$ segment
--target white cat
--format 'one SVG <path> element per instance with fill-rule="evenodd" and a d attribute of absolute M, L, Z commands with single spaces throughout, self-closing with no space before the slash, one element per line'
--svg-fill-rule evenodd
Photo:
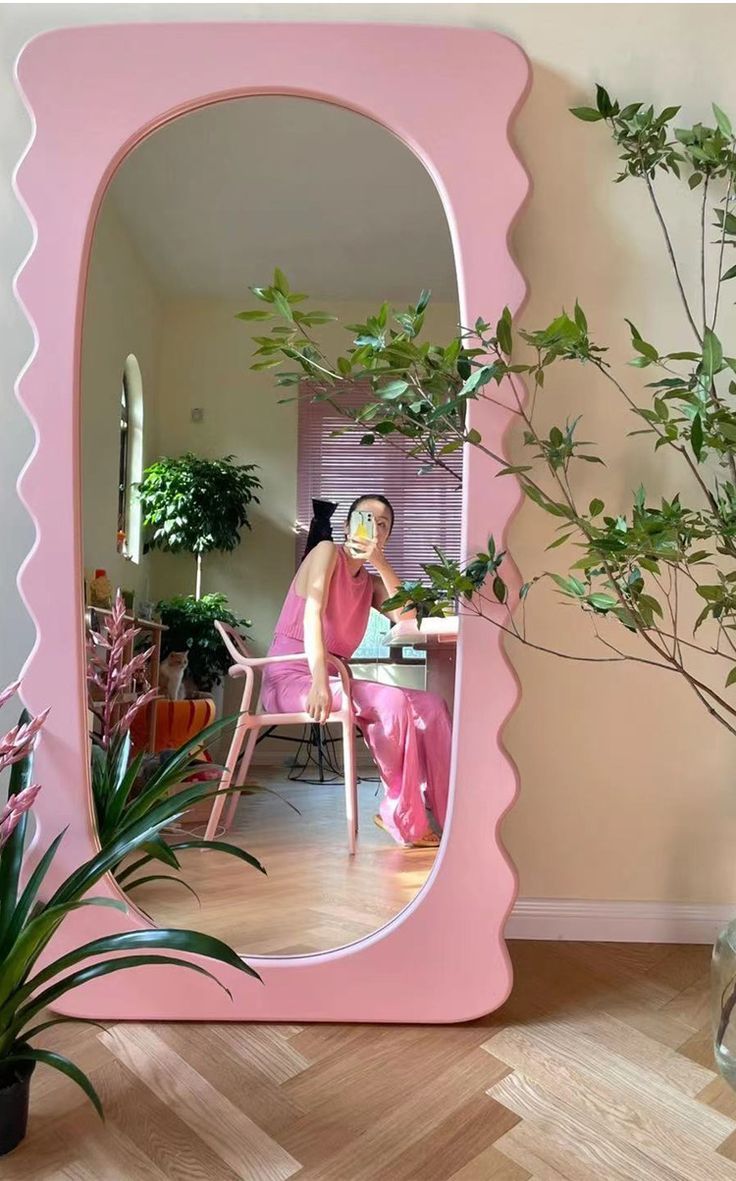
<path fill-rule="evenodd" d="M 161 663 L 159 669 L 159 687 L 162 697 L 174 701 L 184 698 L 183 687 L 184 675 L 188 665 L 188 652 L 171 652 Z"/>

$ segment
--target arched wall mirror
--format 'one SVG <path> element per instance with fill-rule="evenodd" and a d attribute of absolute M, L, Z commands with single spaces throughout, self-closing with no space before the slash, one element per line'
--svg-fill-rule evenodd
<path fill-rule="evenodd" d="M 95 629 L 106 626 L 96 569 L 125 591 L 131 625 L 144 628 L 153 616 L 160 699 L 142 711 L 133 728 L 133 746 L 150 768 L 211 717 L 237 714 L 244 682 L 227 678 L 228 654 L 211 667 L 213 596 L 224 596 L 221 610 L 235 616 L 248 653 L 265 658 L 305 545 L 315 499 L 329 503 L 334 541 L 339 547 L 350 504 L 361 494 L 380 493 L 389 499 L 395 515 L 386 553 L 402 580 L 420 578 L 436 547 L 460 559 L 463 465 L 459 451 L 448 455 L 448 468 L 426 472 L 408 444 L 360 445 L 366 430 L 341 413 L 368 401 L 359 388 L 316 402 L 307 387 L 278 388 L 272 369 L 254 370 L 256 341 L 270 323 L 238 319 L 243 308 L 260 308 L 249 288 L 269 286 L 276 265 L 295 289 L 311 298 L 291 305 L 298 314 L 325 307 L 337 320 L 304 328 L 327 352 L 340 353 L 356 338 L 344 325 L 363 323 L 387 301 L 402 315 L 429 288 L 425 335 L 448 343 L 457 332 L 459 313 L 451 237 L 439 194 L 426 169 L 406 145 L 372 120 L 332 104 L 296 97 L 265 96 L 220 102 L 181 116 L 154 132 L 124 158 L 105 193 L 92 240 L 81 346 L 82 538 L 86 583 L 96 591 Z M 320 953 L 372 934 L 402 911 L 424 885 L 437 855 L 445 804 L 427 805 L 425 830 L 382 827 L 388 786 L 403 791 L 402 808 L 425 811 L 424 796 L 447 792 L 451 727 L 428 716 L 425 694 L 438 686 L 452 716 L 455 642 L 397 645 L 389 617 L 371 606 L 348 668 L 370 697 L 372 729 L 356 722 L 359 838 L 355 855 L 345 856 L 345 762 L 340 725 L 268 725 L 259 733 L 242 794 L 218 819 L 211 836 L 251 852 L 268 870 L 265 882 L 234 855 L 185 848 L 179 875 L 158 875 L 125 892 L 161 926 L 194 927 L 219 936 L 247 955 Z M 232 455 L 235 466 L 252 466 L 261 486 L 233 550 L 214 550 L 203 558 L 198 580 L 194 552 L 155 549 L 155 519 L 176 536 L 177 519 L 205 531 L 211 523 L 195 485 L 209 463 Z M 211 800 L 188 811 L 165 836 L 205 838 Z M 403 709 L 408 713 L 407 752 L 381 752 L 383 733 L 392 746 L 402 743 Z M 210 752 L 225 763 L 231 734 L 228 728 Z M 142 499 L 148 512 L 142 550 L 139 538 Z M 145 375 L 145 428 L 141 422 L 142 371 Z M 117 442 L 121 454 L 117 468 L 109 457 Z M 179 465 L 169 478 L 163 466 L 170 459 Z M 117 374 L 127 354 L 121 392 Z"/>
<path fill-rule="evenodd" d="M 336 355 L 385 301 L 403 311 L 428 288 L 427 335 L 449 341 L 461 324 L 520 305 L 524 285 L 508 254 L 506 236 L 528 186 L 507 139 L 508 123 L 527 85 L 527 64 L 515 45 L 495 35 L 459 29 L 244 25 L 130 26 L 72 30 L 39 37 L 23 53 L 18 76 L 38 129 L 16 184 L 38 228 L 38 242 L 19 280 L 19 294 L 38 335 L 38 350 L 19 387 L 38 431 L 38 448 L 20 489 L 38 525 L 39 542 L 20 579 L 40 636 L 24 684 L 30 709 L 53 702 L 53 722 L 39 754 L 39 774 L 55 786 L 43 794 L 39 840 L 73 818 L 56 873 L 75 866 L 95 848 L 100 814 L 90 784 L 90 738 L 99 740 L 99 711 L 85 681 L 85 633 L 110 627 L 111 590 L 120 586 L 148 679 L 161 694 L 137 714 L 130 736 L 144 776 L 216 718 L 243 718 L 243 661 L 299 651 L 289 610 L 313 593 L 304 552 L 314 502 L 328 514 L 335 544 L 329 576 L 344 589 L 333 651 L 344 659 L 355 713 L 324 726 L 288 718 L 296 700 L 287 681 L 259 665 L 249 709 L 269 716 L 233 748 L 234 719 L 195 751 L 204 779 L 223 763 L 239 793 L 186 810 L 163 839 L 226 842 L 232 850 L 198 847 L 182 852 L 180 872 L 142 881 L 123 864 L 105 888 L 128 903 L 127 913 L 84 914 L 61 929 L 67 947 L 105 931 L 153 925 L 193 927 L 225 939 L 259 969 L 262 987 L 220 968 L 233 1002 L 204 980 L 172 982 L 165 968 L 89 984 L 64 1001 L 66 1012 L 92 1016 L 205 1019 L 461 1020 L 500 1004 L 511 983 L 501 930 L 513 898 L 513 879 L 497 831 L 516 786 L 499 734 L 515 698 L 515 683 L 496 638 L 462 615 L 418 626 L 383 609 L 394 576 L 416 578 L 436 545 L 459 559 L 504 529 L 516 500 L 509 480 L 489 488 L 473 456 L 455 452 L 448 471 L 427 473 L 402 447 L 361 443 L 363 430 L 305 382 L 283 391 L 253 353 L 262 324 L 237 314 L 264 307 L 250 290 L 275 284 L 281 305 L 325 309 L 337 320 L 308 324 L 309 334 Z M 235 472 L 240 472 L 241 515 L 234 544 L 192 545 L 187 514 L 211 515 L 210 535 L 219 537 Z M 379 533 L 385 557 L 363 564 L 349 507 L 361 495 L 359 524 Z M 509 413 L 478 404 L 475 422 L 500 451 Z M 479 153 L 467 117 L 483 102 L 485 148 Z M 231 623 L 230 655 L 212 625 L 215 618 Z M 233 847 L 259 859 L 266 879 L 232 852 Z M 360 600 L 349 643 L 339 628 Z M 59 590 L 53 608 L 41 589 L 51 576 Z M 52 366 L 58 397 L 43 394 Z M 78 86 L 63 87 L 72 61 Z M 402 59 L 400 81 L 389 63 Z"/>

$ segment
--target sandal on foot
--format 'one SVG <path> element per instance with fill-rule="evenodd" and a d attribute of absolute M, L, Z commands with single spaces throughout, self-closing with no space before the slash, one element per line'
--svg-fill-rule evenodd
<path fill-rule="evenodd" d="M 412 842 L 397 841 L 402 848 L 437 848 L 440 843 L 440 837 L 431 830 L 424 837 Z M 388 833 L 389 831 L 380 814 L 376 814 L 373 819 L 376 826 Z"/>

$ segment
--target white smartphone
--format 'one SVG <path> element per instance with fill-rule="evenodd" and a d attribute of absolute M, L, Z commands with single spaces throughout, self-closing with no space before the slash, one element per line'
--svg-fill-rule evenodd
<path fill-rule="evenodd" d="M 374 541 L 376 537 L 375 517 L 371 511 L 354 510 L 350 517 L 347 548 L 356 557 L 362 556 L 362 550 L 351 547 L 349 542 L 353 539 L 363 541 Z"/>

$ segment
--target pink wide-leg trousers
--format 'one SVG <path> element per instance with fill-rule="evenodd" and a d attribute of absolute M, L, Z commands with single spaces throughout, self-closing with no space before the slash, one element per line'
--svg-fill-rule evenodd
<path fill-rule="evenodd" d="M 426 691 L 396 687 L 365 680 L 353 680 L 350 686 L 356 721 L 379 769 L 385 792 L 379 811 L 386 828 L 398 843 L 411 843 L 427 835 L 431 828 L 430 811 L 437 828 L 444 829 L 447 807 L 451 744 L 451 719 L 445 702 L 438 695 Z M 298 712 L 303 710 L 312 683 L 310 673 L 301 667 L 285 664 L 269 666 L 262 689 L 262 703 L 265 712 Z M 339 681 L 331 679 L 334 704 L 339 708 L 341 689 Z"/>

